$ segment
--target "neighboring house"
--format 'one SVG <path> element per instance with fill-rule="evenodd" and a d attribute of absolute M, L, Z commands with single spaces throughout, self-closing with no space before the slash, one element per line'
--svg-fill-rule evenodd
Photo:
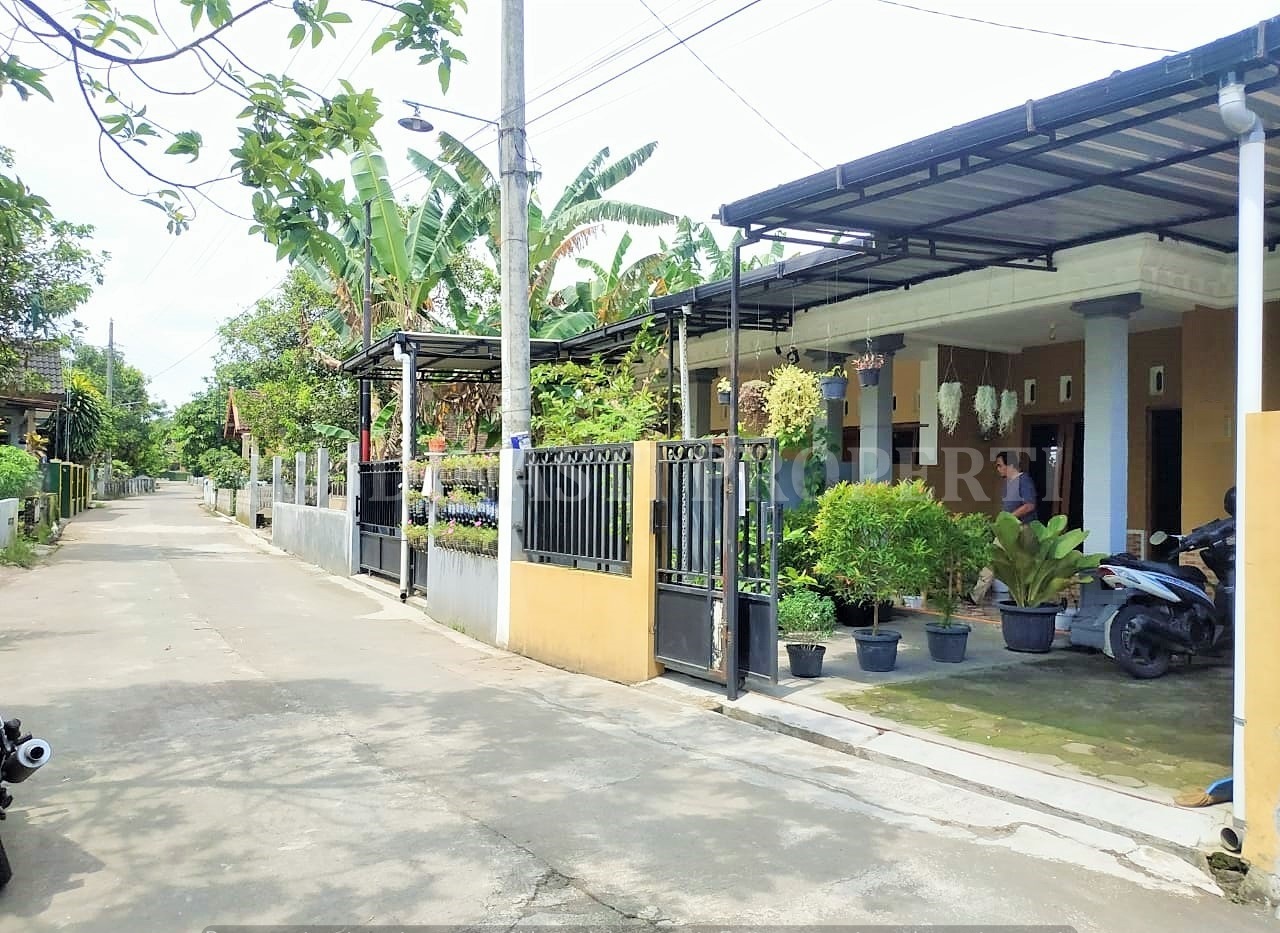
<path fill-rule="evenodd" d="M 235 388 L 229 389 L 224 421 L 223 435 L 224 439 L 231 440 L 239 439 L 241 446 L 241 455 L 247 460 L 249 459 L 253 443 L 250 429 L 242 420 L 236 399 Z"/>
<path fill-rule="evenodd" d="M 36 432 L 51 418 L 56 416 L 65 398 L 65 389 L 61 354 L 56 346 L 33 347 L 26 350 L 16 380 L 9 387 L 0 386 L 0 444 L 26 448 L 26 435 Z"/>

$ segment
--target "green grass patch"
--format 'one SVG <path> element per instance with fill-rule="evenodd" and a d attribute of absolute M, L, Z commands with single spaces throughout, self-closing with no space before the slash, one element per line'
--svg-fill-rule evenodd
<path fill-rule="evenodd" d="M 1056 759 L 1058 765 L 1130 786 L 1147 785 L 1177 790 L 1199 788 L 1230 774 L 1232 759 L 1232 679 L 1229 665 L 1179 667 L 1163 678 L 1152 681 L 1134 681 L 1103 656 L 1066 656 L 1059 658 L 962 675 L 895 684 L 831 698 L 845 706 L 965 741 Z"/>
<path fill-rule="evenodd" d="M 0 564 L 30 568 L 35 564 L 37 557 L 34 547 L 34 543 L 22 535 L 15 535 L 7 547 L 0 551 Z"/>

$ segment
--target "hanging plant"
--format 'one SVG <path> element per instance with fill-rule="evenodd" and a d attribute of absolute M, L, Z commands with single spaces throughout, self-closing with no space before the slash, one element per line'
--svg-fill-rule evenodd
<path fill-rule="evenodd" d="M 750 435 L 759 435 L 763 433 L 768 422 L 768 416 L 766 408 L 766 392 L 769 384 L 761 380 L 750 380 L 739 386 L 739 415 L 740 427 Z"/>
<path fill-rule="evenodd" d="M 1000 433 L 1005 434 L 1011 429 L 1018 410 L 1018 394 L 1011 389 L 1005 389 L 1000 397 L 998 420 Z"/>
<path fill-rule="evenodd" d="M 958 426 L 963 394 L 963 384 L 958 381 L 944 382 L 939 386 L 937 397 L 937 404 L 940 424 L 948 434 L 954 434 Z"/>
<path fill-rule="evenodd" d="M 980 385 L 975 393 L 974 408 L 977 417 L 980 430 L 985 434 L 992 433 L 998 424 L 998 401 L 995 387 L 991 385 Z"/>
<path fill-rule="evenodd" d="M 773 369 L 765 396 L 765 407 L 768 414 L 767 434 L 776 438 L 783 449 L 798 448 L 808 441 L 821 406 L 821 400 L 817 375 L 794 366 L 787 365 Z"/>
<path fill-rule="evenodd" d="M 886 364 L 886 356 L 882 353 L 867 351 L 853 359 L 853 367 L 859 371 L 879 370 Z"/>

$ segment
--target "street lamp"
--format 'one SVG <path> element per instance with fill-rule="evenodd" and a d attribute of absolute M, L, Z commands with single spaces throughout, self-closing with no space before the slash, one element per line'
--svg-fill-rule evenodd
<path fill-rule="evenodd" d="M 429 105 L 407 99 L 402 101 L 407 106 L 413 108 L 413 114 L 402 118 L 397 121 L 400 126 L 410 131 L 424 133 L 431 132 L 435 127 L 419 115 L 422 109 L 439 112 L 484 123 L 493 126 L 499 126 L 497 121 L 436 106 Z"/>

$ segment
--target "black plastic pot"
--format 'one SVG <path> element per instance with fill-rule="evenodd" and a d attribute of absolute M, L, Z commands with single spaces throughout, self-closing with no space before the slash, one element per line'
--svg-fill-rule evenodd
<path fill-rule="evenodd" d="M 846 603 L 835 599 L 836 618 L 838 623 L 844 626 L 859 628 L 872 626 L 874 619 L 873 604 L 869 601 L 858 603 Z M 880 623 L 890 620 L 893 616 L 895 608 L 891 602 L 883 602 L 880 608 Z"/>
<path fill-rule="evenodd" d="M 953 622 L 949 627 L 938 623 L 927 623 L 925 627 L 930 655 L 934 661 L 946 663 L 958 663 L 964 661 L 970 625 Z"/>
<path fill-rule="evenodd" d="M 896 654 L 901 635 L 896 631 L 881 629 L 878 634 L 874 634 L 871 628 L 853 630 L 859 666 L 862 670 L 868 672 L 888 672 L 893 670 L 896 665 Z"/>
<path fill-rule="evenodd" d="M 879 385 L 880 369 L 876 369 L 863 369 L 858 371 L 859 386 L 863 387 L 873 387 Z"/>
<path fill-rule="evenodd" d="M 825 650 L 825 645 L 797 643 L 786 645 L 792 676 L 799 678 L 816 678 L 821 676 Z"/>
<path fill-rule="evenodd" d="M 844 400 L 847 393 L 848 380 L 844 377 L 827 376 L 820 380 L 821 397 L 825 400 Z"/>
<path fill-rule="evenodd" d="M 1006 601 L 998 603 L 1002 618 L 1002 631 L 1007 649 L 1012 651 L 1032 653 L 1047 653 L 1051 649 L 1055 632 L 1055 620 L 1060 607 L 1055 604 L 1049 604 L 1036 607 L 1019 607 L 1011 602 Z"/>

